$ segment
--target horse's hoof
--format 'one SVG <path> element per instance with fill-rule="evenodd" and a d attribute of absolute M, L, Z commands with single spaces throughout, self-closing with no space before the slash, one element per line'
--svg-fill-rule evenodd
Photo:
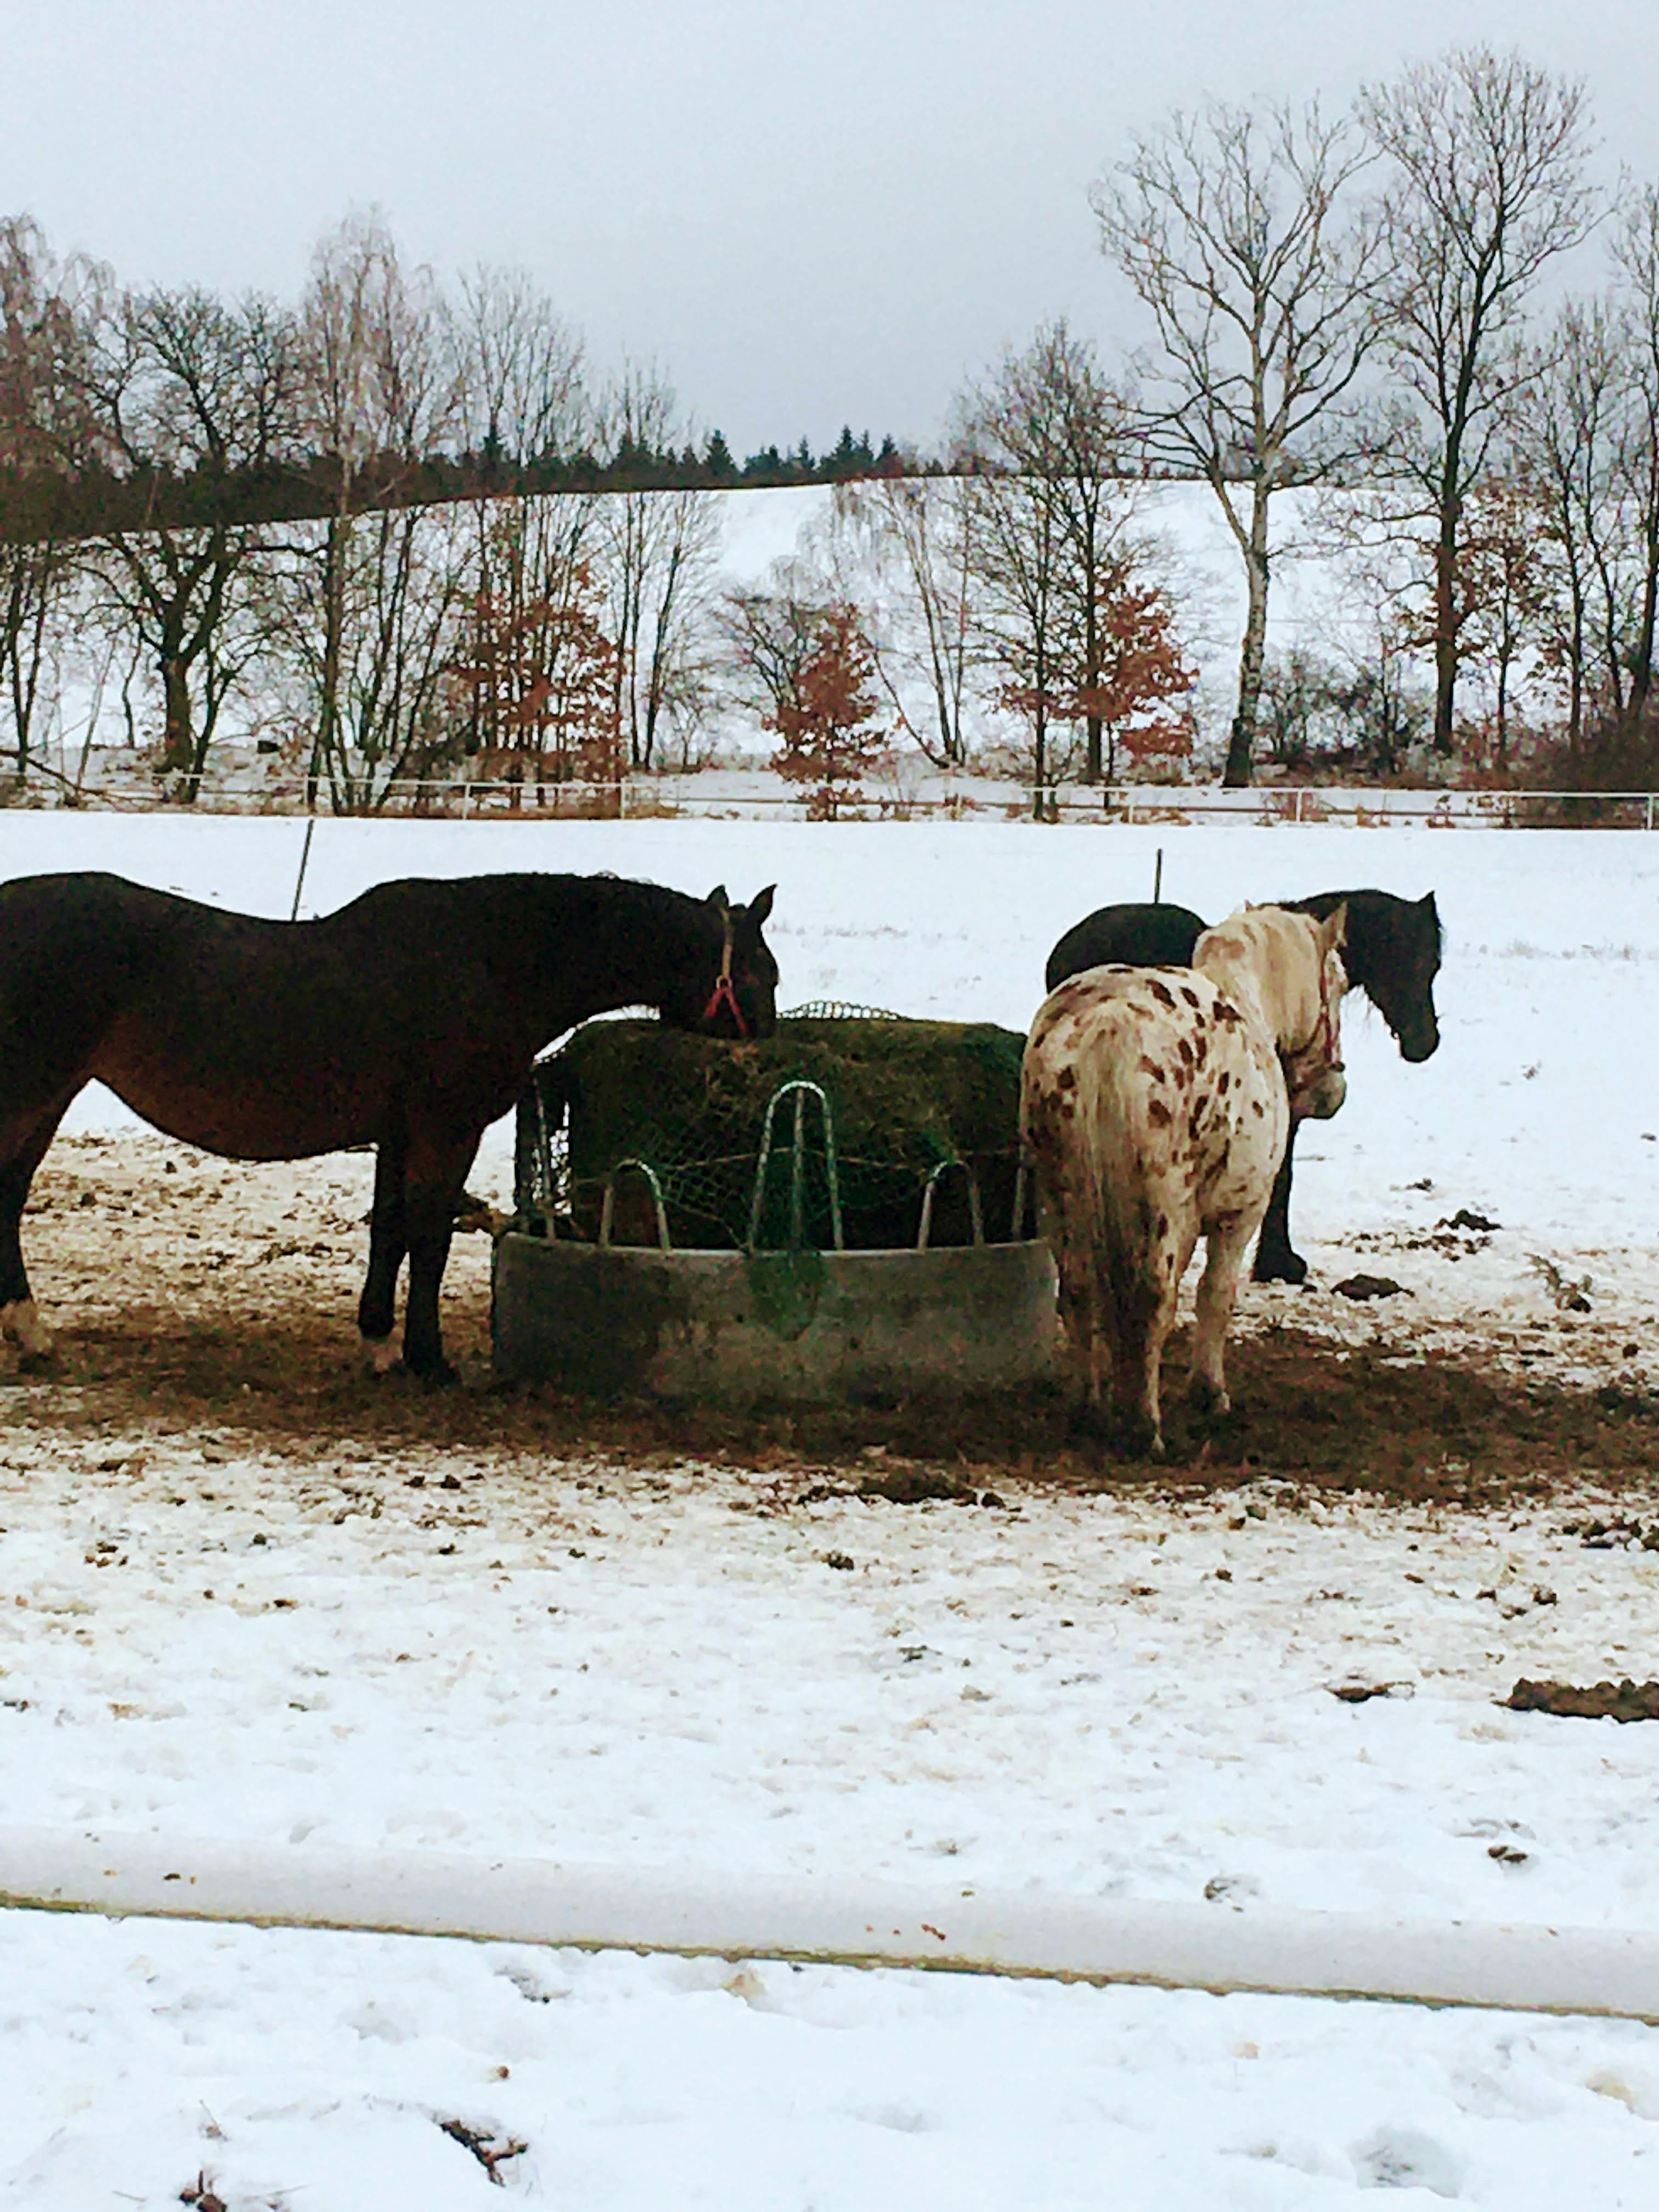
<path fill-rule="evenodd" d="M 19 1347 L 21 1367 L 50 1359 L 55 1348 L 52 1334 L 40 1320 L 33 1297 L 27 1297 L 0 1306 L 0 1336 Z"/>
<path fill-rule="evenodd" d="M 429 1389 L 448 1389 L 459 1386 L 461 1379 L 459 1370 L 446 1359 L 441 1357 L 433 1363 L 410 1370 L 423 1388 Z M 409 1364 L 405 1355 L 405 1367 Z"/>
<path fill-rule="evenodd" d="M 1195 1375 L 1190 1380 L 1188 1390 L 1188 1405 L 1194 1414 L 1201 1418 L 1222 1417 L 1231 1411 L 1231 1402 L 1227 1392 L 1207 1377 Z"/>
<path fill-rule="evenodd" d="M 401 1348 L 392 1338 L 377 1340 L 366 1338 L 362 1340 L 368 1355 L 370 1371 L 377 1377 L 396 1370 L 401 1365 Z"/>
<path fill-rule="evenodd" d="M 1258 1282 L 1282 1282 L 1296 1285 L 1304 1284 L 1308 1273 L 1308 1262 L 1287 1246 L 1281 1250 L 1257 1252 L 1253 1268 L 1253 1279 Z"/>

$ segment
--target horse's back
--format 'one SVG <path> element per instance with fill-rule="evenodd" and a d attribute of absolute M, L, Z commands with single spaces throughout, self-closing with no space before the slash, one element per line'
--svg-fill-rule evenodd
<path fill-rule="evenodd" d="M 1047 1132 L 1048 1146 L 1121 1155 L 1160 1169 L 1173 1156 L 1176 1135 L 1189 1121 L 1194 1073 L 1209 1055 L 1207 1044 L 1193 1041 L 1212 1019 L 1218 992 L 1206 978 L 1175 969 L 1103 963 L 1069 977 L 1052 990 L 1034 1021 L 1024 1059 L 1027 1122 Z"/>
<path fill-rule="evenodd" d="M 1152 967 L 1190 965 L 1194 945 L 1206 926 L 1200 917 L 1185 908 L 1165 903 L 1126 902 L 1100 908 L 1061 936 L 1049 954 L 1045 971 L 1046 988 L 1051 991 L 1071 977 L 1088 969 L 1111 964 Z"/>
<path fill-rule="evenodd" d="M 1265 1174 L 1264 1199 L 1282 1152 L 1286 1124 L 1284 1085 L 1271 1040 L 1215 980 L 1194 970 L 1112 965 L 1085 971 L 1058 986 L 1039 1011 L 1027 1048 L 1025 1091 L 1028 1135 L 1036 1153 L 1089 1155 L 1091 1187 L 1145 1193 L 1158 1211 L 1170 1212 L 1172 1192 L 1179 1207 L 1233 1204 L 1236 1185 L 1250 1192 Z"/>

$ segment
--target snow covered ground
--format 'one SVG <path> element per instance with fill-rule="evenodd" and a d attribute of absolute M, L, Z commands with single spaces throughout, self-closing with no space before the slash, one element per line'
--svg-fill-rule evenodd
<path fill-rule="evenodd" d="M 714 1872 L 912 1879 L 946 1860 L 964 1881 L 1065 1893 L 1659 1929 L 1659 1729 L 1558 1720 L 1497 1705 L 1517 1675 L 1654 1674 L 1659 1551 L 1585 1548 L 1575 1522 L 1659 1515 L 1652 1482 L 1613 1495 L 1592 1467 L 1568 1492 L 1480 1510 L 1249 1490 L 1079 1496 L 1009 1484 L 999 1506 L 899 1506 L 828 1494 L 813 1471 L 375 1443 L 342 1429 L 287 1449 L 240 1425 L 111 1429 L 6 1372 L 0 1407 L 0 1799 L 5 1820 L 321 1844 L 534 1854 Z M 522 1948 L 60 1918 L 0 1913 L 0 2206 L 448 2210 L 513 2192 L 573 2208 L 1327 2207 L 1382 2187 L 1510 2211 L 1659 2203 L 1659 2032 L 1632 2024 L 534 1952 Z M 1359 883 L 1437 895 L 1447 932 L 1440 1054 L 1415 1070 L 1350 1002 L 1350 1103 L 1299 1159 L 1296 1223 L 1318 1270 L 1381 1266 L 1416 1293 L 1342 1322 L 1354 1340 L 1439 1339 L 1516 1364 L 1651 1388 L 1659 1360 L 1659 1100 L 1648 1006 L 1659 953 L 1659 846 L 1635 835 L 705 824 L 320 825 L 301 910 L 324 910 L 388 873 L 606 866 L 744 896 L 775 877 L 783 1004 L 823 997 L 1025 1026 L 1052 939 L 1095 903 L 1146 893 L 1160 843 L 1166 893 L 1215 917 L 1239 900 Z M 0 816 L 0 873 L 96 865 L 256 911 L 287 913 L 301 851 L 296 823 Z M 366 1161 L 295 1170 L 295 1186 L 348 1224 L 367 1199 Z M 1534 1259 L 1593 1280 L 1590 1318 L 1558 1314 Z M 1435 1244 L 1428 1232 L 1460 1206 L 1503 1226 Z M 78 1126 L 121 1135 L 122 1110 L 91 1094 Z M 1255 1325 L 1298 1310 L 1296 1293 L 1250 1293 Z M 1395 1687 L 1357 1705 L 1331 1694 L 1352 1681 Z"/>

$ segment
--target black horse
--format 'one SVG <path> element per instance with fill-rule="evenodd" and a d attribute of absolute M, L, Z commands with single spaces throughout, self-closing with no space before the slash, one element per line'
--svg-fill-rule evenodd
<path fill-rule="evenodd" d="M 1441 963 L 1442 933 L 1433 893 L 1413 902 L 1374 889 L 1330 892 L 1279 902 L 1322 921 L 1346 902 L 1348 921 L 1342 957 L 1352 983 L 1362 988 L 1379 1010 L 1407 1062 L 1423 1061 L 1436 1051 L 1439 1040 L 1432 987 Z M 1124 903 L 1101 908 L 1065 933 L 1048 957 L 1045 985 L 1051 991 L 1072 975 L 1097 964 L 1189 966 L 1196 940 L 1208 925 L 1189 909 L 1166 904 Z M 1296 1131 L 1294 1123 L 1258 1242 L 1254 1265 L 1255 1279 L 1302 1282 L 1308 1265 L 1291 1247 L 1288 1218 Z"/>
<path fill-rule="evenodd" d="M 774 890 L 733 908 L 720 888 L 703 901 L 653 884 L 603 877 L 527 873 L 386 883 L 325 919 L 294 924 L 253 919 L 91 872 L 30 877 L 0 884 L 0 1328 L 30 1356 L 49 1350 L 24 1272 L 18 1227 L 33 1176 L 70 1101 L 88 1080 L 100 1079 L 144 1119 L 182 1141 L 235 1158 L 289 1159 L 371 1143 L 378 1148 L 369 1258 L 358 1324 L 379 1367 L 392 1364 L 397 1280 L 405 1255 L 410 1263 L 402 1358 L 427 1379 L 451 1379 L 441 1346 L 438 1300 L 457 1204 L 483 1129 L 514 1106 L 536 1055 L 554 1037 L 598 1012 L 647 1004 L 673 1026 L 731 1036 L 766 1036 L 774 1028 L 777 967 L 762 934 Z"/>

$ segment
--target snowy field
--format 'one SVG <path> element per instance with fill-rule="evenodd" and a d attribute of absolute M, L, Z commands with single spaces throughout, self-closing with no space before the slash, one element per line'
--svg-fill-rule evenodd
<path fill-rule="evenodd" d="M 724 1875 L 951 1879 L 1042 1892 L 1659 1930 L 1659 1729 L 1558 1720 L 1497 1706 L 1517 1675 L 1656 1674 L 1659 1551 L 1584 1548 L 1573 1522 L 1659 1512 L 1652 1484 L 1615 1496 L 1591 1466 L 1571 1493 L 1474 1510 L 1249 1489 L 1084 1495 L 1010 1484 L 994 1508 L 878 1505 L 824 1491 L 813 1469 L 377 1445 L 341 1431 L 286 1449 L 232 1421 L 192 1433 L 89 1425 L 5 1370 L 0 1407 L 0 1796 L 9 1822 L 332 1845 L 552 1856 Z M 1637 2025 L 629 1956 L 0 1914 L 0 2206 L 443 2212 L 513 2195 L 565 2207 L 836 2212 L 854 2208 L 1335 2208 L 1375 2189 L 1513 2211 L 1659 2204 L 1659 2032 Z M 392 873 L 605 867 L 744 896 L 775 878 L 782 1005 L 823 998 L 1026 1026 L 1054 938 L 1096 903 L 1148 893 L 1160 843 L 1165 894 L 1216 918 L 1238 901 L 1359 884 L 1438 896 L 1447 937 L 1439 1054 L 1414 1070 L 1351 1000 L 1348 1105 L 1298 1155 L 1295 1228 L 1319 1275 L 1380 1267 L 1415 1294 L 1340 1324 L 1404 1358 L 1430 1329 L 1498 1359 L 1650 1392 L 1659 1379 L 1659 1097 L 1649 1008 L 1659 957 L 1659 843 L 1638 836 L 708 824 L 319 825 L 301 911 L 324 911 Z M 99 866 L 252 911 L 288 913 L 304 832 L 295 822 L 0 816 L 0 874 Z M 368 1197 L 366 1160 L 292 1172 L 347 1238 Z M 118 1107 L 89 1093 L 72 1125 L 117 1163 L 151 1157 Z M 1557 1312 L 1537 1261 L 1593 1282 L 1589 1320 Z M 1449 1251 L 1426 1233 L 1460 1207 L 1503 1224 Z M 248 1176 L 248 1224 L 267 1234 L 280 1169 Z M 1251 1291 L 1247 1326 L 1334 1302 Z M 474 1187 L 508 1175 L 499 1131 Z M 1395 1686 L 1360 1705 L 1331 1695 L 1352 1682 Z"/>

